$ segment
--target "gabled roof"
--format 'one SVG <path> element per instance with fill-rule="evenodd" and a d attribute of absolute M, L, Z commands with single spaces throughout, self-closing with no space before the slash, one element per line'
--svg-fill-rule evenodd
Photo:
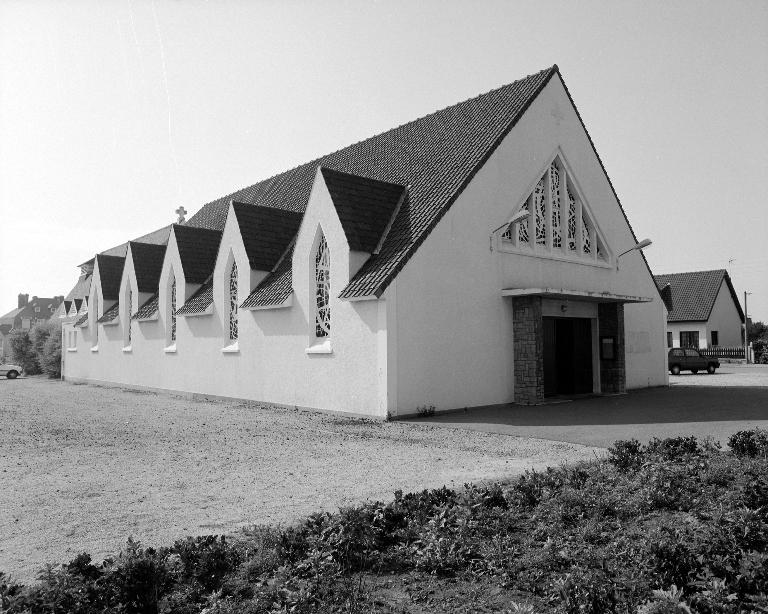
<path fill-rule="evenodd" d="M 75 300 L 74 298 L 75 312 L 79 312 L 83 302 L 83 298 L 76 298 Z"/>
<path fill-rule="evenodd" d="M 74 324 L 74 326 L 84 327 L 87 326 L 89 315 L 88 313 L 83 313 Z"/>
<path fill-rule="evenodd" d="M 173 228 L 184 273 L 186 283 L 194 283 L 199 284 L 204 283 L 214 269 L 222 234 L 221 229 L 212 229 L 183 225 L 174 224 Z"/>
<path fill-rule="evenodd" d="M 88 273 L 89 274 L 81 274 L 76 284 L 67 295 L 65 300 L 70 302 L 75 298 L 82 298 L 89 295 L 92 278 L 92 274 Z"/>
<path fill-rule="evenodd" d="M 728 273 L 725 269 L 657 275 L 653 276 L 660 291 L 668 284 L 671 297 L 668 316 L 668 322 L 693 321 L 705 321 L 709 318 L 721 286 L 725 281 L 742 322 L 744 321 L 744 315 Z"/>
<path fill-rule="evenodd" d="M 375 251 L 392 220 L 393 216 L 405 195 L 407 188 L 402 185 L 380 181 L 322 167 L 321 171 L 347 239 L 350 249 L 371 253 Z"/>
<path fill-rule="evenodd" d="M 155 318 L 158 312 L 159 298 L 159 294 L 156 293 L 146 301 L 131 318 L 134 320 L 150 320 Z"/>
<path fill-rule="evenodd" d="M 167 244 L 171 226 L 170 224 L 159 229 L 146 234 L 138 238 L 132 240 L 132 242 L 148 244 L 163 245 Z M 101 252 L 102 255 L 117 256 L 125 257 L 127 252 L 128 242 L 127 242 Z"/>
<path fill-rule="evenodd" d="M 290 250 L 280 262 L 275 270 L 270 273 L 262 280 L 241 305 L 244 309 L 273 307 L 283 305 L 290 296 L 293 290 L 292 283 L 292 265 L 293 243 Z"/>
<path fill-rule="evenodd" d="M 176 315 L 200 315 L 208 312 L 213 302 L 213 279 L 211 275 L 203 284 L 186 302 L 183 306 L 176 311 Z"/>
<path fill-rule="evenodd" d="M 302 217 L 301 213 L 288 210 L 249 204 L 233 201 L 232 204 L 249 261 L 251 270 L 271 271 L 277 263 L 298 231 Z"/>
<path fill-rule="evenodd" d="M 327 155 L 208 203 L 186 223 L 185 227 L 192 226 L 223 229 L 230 200 L 301 212 L 305 210 L 316 170 L 320 166 L 359 176 L 409 187 L 408 197 L 401 207 L 379 252 L 367 260 L 340 296 L 347 298 L 381 295 L 397 273 L 404 265 L 544 87 L 558 71 L 557 65 L 467 101 L 454 105 Z"/>
<path fill-rule="evenodd" d="M 125 259 L 124 257 L 112 256 L 101 254 L 96 256 L 101 284 L 102 300 L 116 300 L 118 299 Z"/>
<path fill-rule="evenodd" d="M 119 312 L 119 302 L 115 302 L 97 321 L 97 323 L 108 324 L 112 322 L 118 318 Z"/>
<path fill-rule="evenodd" d="M 134 242 L 132 241 L 130 244 L 134 268 L 139 292 L 157 292 L 166 249 L 166 245 L 158 245 Z"/>
<path fill-rule="evenodd" d="M 20 307 L 22 308 L 17 308 L 11 311 L 0 317 L 0 322 L 6 323 L 13 324 L 14 320 L 24 311 L 24 307 Z"/>

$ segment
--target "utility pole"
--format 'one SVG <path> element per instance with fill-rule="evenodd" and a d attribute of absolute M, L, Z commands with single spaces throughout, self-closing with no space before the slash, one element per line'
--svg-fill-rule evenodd
<path fill-rule="evenodd" d="M 750 293 L 745 291 L 744 294 L 744 338 L 745 360 L 746 364 L 749 364 L 748 337 L 748 321 L 747 298 Z"/>

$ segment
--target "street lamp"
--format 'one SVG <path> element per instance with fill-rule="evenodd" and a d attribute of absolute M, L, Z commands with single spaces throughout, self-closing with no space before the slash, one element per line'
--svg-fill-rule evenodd
<path fill-rule="evenodd" d="M 493 251 L 493 238 L 496 233 L 503 228 L 510 228 L 514 224 L 522 220 L 530 215 L 530 211 L 523 209 L 521 209 L 508 221 L 498 227 L 492 231 L 489 236 L 489 245 L 490 251 Z"/>
<path fill-rule="evenodd" d="M 632 247 L 626 250 L 617 256 L 617 265 L 616 269 L 619 270 L 619 258 L 628 253 L 635 250 L 641 250 L 651 245 L 652 243 L 651 239 L 646 238 L 636 244 Z"/>

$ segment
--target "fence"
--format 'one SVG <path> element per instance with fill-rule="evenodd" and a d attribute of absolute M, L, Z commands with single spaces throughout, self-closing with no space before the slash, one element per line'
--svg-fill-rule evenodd
<path fill-rule="evenodd" d="M 708 357 L 744 359 L 745 355 L 744 347 L 723 347 L 716 346 L 714 347 L 697 349 L 702 356 Z"/>

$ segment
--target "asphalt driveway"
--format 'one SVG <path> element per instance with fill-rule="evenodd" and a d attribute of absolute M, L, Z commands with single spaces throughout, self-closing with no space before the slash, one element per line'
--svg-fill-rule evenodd
<path fill-rule="evenodd" d="M 726 445 L 729 436 L 736 431 L 756 427 L 768 429 L 768 365 L 743 366 L 737 365 L 725 365 L 716 375 L 701 374 L 670 377 L 670 386 L 632 391 L 625 395 L 561 400 L 540 406 L 498 405 L 424 418 L 415 418 L 415 422 L 484 432 L 562 441 L 607 448 L 617 439 L 635 438 L 644 442 L 654 437 L 693 435 L 700 438 L 711 437 Z"/>

